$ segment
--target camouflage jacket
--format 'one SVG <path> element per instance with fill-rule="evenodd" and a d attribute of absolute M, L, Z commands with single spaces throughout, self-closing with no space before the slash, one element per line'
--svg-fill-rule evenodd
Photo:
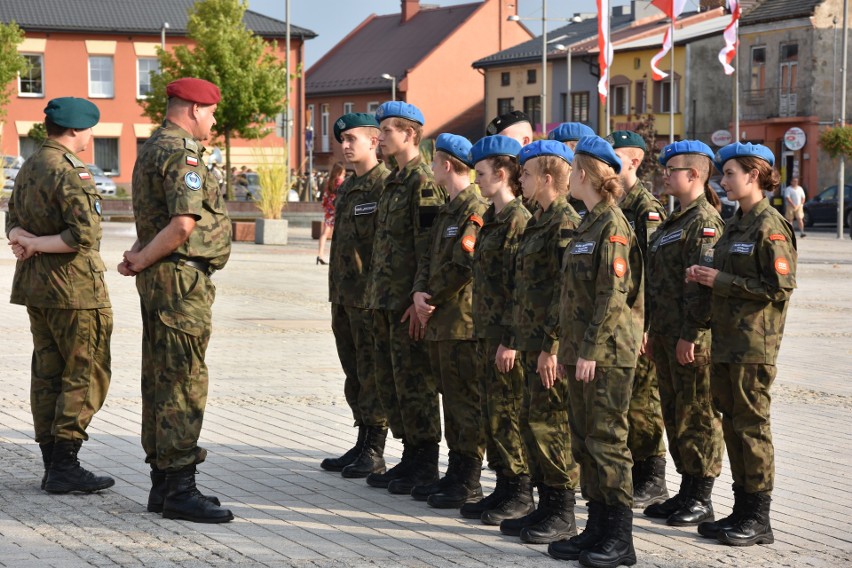
<path fill-rule="evenodd" d="M 651 333 L 675 337 L 710 348 L 710 289 L 695 283 L 686 283 L 685 272 L 689 266 L 699 264 L 722 234 L 724 224 L 718 213 L 702 194 L 684 210 L 674 212 L 659 228 L 652 238 L 648 259 L 647 296 Z"/>
<path fill-rule="evenodd" d="M 575 365 L 578 358 L 596 361 L 598 367 L 635 367 L 643 331 L 644 304 L 643 287 L 643 260 L 636 236 L 630 228 L 627 220 L 616 205 L 602 202 L 587 214 L 575 232 L 564 257 L 562 280 L 560 317 L 562 334 L 558 356 L 560 364 Z"/>
<path fill-rule="evenodd" d="M 430 230 L 441 206 L 447 202 L 446 191 L 434 182 L 430 167 L 417 157 L 400 169 L 392 170 L 385 182 L 385 188 L 379 200 L 377 222 L 368 285 L 368 307 L 372 309 L 399 310 L 408 308 L 411 304 L 411 295 L 419 259 L 430 246 Z"/>
<path fill-rule="evenodd" d="M 531 215 L 518 197 L 506 205 L 499 213 L 495 213 L 495 208 L 492 204 L 483 215 L 484 225 L 480 231 L 478 241 L 474 252 L 473 307 L 473 316 L 476 338 L 499 338 L 504 345 L 512 341 L 512 300 L 515 288 L 515 262 L 520 241 Z"/>
<path fill-rule="evenodd" d="M 152 135 L 139 150 L 132 177 L 132 194 L 138 241 L 143 247 L 168 225 L 172 217 L 178 215 L 192 215 L 196 221 L 195 227 L 186 242 L 176 249 L 175 253 L 188 258 L 203 260 L 216 269 L 223 268 L 229 257 L 231 245 L 231 224 L 215 176 L 207 170 L 203 160 L 203 147 L 186 131 L 167 120 Z"/>
<path fill-rule="evenodd" d="M 38 254 L 24 261 L 17 261 L 12 287 L 11 302 L 39 308 L 80 309 L 93 309 L 111 307 L 104 277 L 105 267 L 99 252 L 101 236 L 101 200 L 91 174 L 82 162 L 67 148 L 49 138 L 24 164 L 16 177 L 12 196 L 8 204 L 8 214 L 5 228 L 7 236 L 16 226 L 37 236 L 59 235 L 63 242 L 77 251 L 72 253 Z"/>
<path fill-rule="evenodd" d="M 556 354 L 559 344 L 559 291 L 560 263 L 573 231 L 581 223 L 578 214 L 568 203 L 565 197 L 561 196 L 537 219 L 533 217 L 528 223 L 519 245 L 516 258 L 515 289 L 513 307 L 513 335 L 506 346 L 515 349 L 526 351 L 541 351 Z"/>
<path fill-rule="evenodd" d="M 384 182 L 390 171 L 380 163 L 360 177 L 348 177 L 338 189 L 335 204 L 335 219 L 334 238 L 331 242 L 329 276 L 329 302 L 366 309 L 367 303 L 366 294 L 367 280 L 372 254 L 379 197 L 384 189 Z"/>
<path fill-rule="evenodd" d="M 643 255 L 647 258 L 647 249 L 653 234 L 666 217 L 665 208 L 645 187 L 641 180 L 637 180 L 633 187 L 629 189 L 619 205 L 629 224 L 636 234 Z"/>
<path fill-rule="evenodd" d="M 488 205 L 479 195 L 475 186 L 470 185 L 447 204 L 441 207 L 432 227 L 430 235 L 431 243 L 425 254 L 419 259 L 418 270 L 412 292 L 426 292 L 432 296 L 428 303 L 436 307 L 426 329 L 425 340 L 452 340 L 473 338 L 472 294 L 473 258 L 479 232 L 483 224 L 482 216 Z"/>
<path fill-rule="evenodd" d="M 728 222 L 724 233 L 712 251 L 712 266 L 720 271 L 712 287 L 712 357 L 714 362 L 774 365 L 783 333 L 788 301 L 797 284 L 795 278 L 797 261 L 796 242 L 791 226 L 766 200 L 760 200 L 746 216 L 740 208 Z"/>

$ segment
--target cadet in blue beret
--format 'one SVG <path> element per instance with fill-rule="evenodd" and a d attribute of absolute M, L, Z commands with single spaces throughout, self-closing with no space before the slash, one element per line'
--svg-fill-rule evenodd
<path fill-rule="evenodd" d="M 514 110 L 494 118 L 489 124 L 486 129 L 486 134 L 490 136 L 498 134 L 512 138 L 517 140 L 523 147 L 533 141 L 534 133 L 530 118 L 525 112 Z"/>
<path fill-rule="evenodd" d="M 377 110 L 375 114 L 376 118 L 379 122 L 389 118 L 402 118 L 417 123 L 422 126 L 425 125 L 425 120 L 421 111 L 414 105 L 401 101 L 390 101 L 382 104 Z"/>
<path fill-rule="evenodd" d="M 581 137 L 585 136 L 595 136 L 596 134 L 592 128 L 582 123 L 574 122 L 567 122 L 559 125 L 548 134 L 548 139 L 554 140 L 565 143 L 573 150 Z"/>
<path fill-rule="evenodd" d="M 437 138 L 435 144 L 435 150 L 444 152 L 455 158 L 467 166 L 472 168 L 473 164 L 470 161 L 470 152 L 472 145 L 468 139 L 462 136 L 448 133 L 442 133 Z"/>
<path fill-rule="evenodd" d="M 633 457 L 634 507 L 643 508 L 668 499 L 665 475 L 665 459 L 664 424 L 656 375 L 654 365 L 650 357 L 642 353 L 637 362 L 628 416 L 629 428 L 628 447 Z M 619 203 L 620 208 L 635 232 L 643 255 L 647 258 L 648 243 L 666 216 L 665 208 L 638 177 L 638 170 L 644 161 L 647 147 L 645 141 L 638 133 L 627 130 L 617 130 L 605 138 L 613 147 L 622 164 L 620 176 L 625 192 Z"/>
<path fill-rule="evenodd" d="M 513 157 L 517 161 L 518 156 L 522 148 L 521 144 L 512 138 L 502 135 L 485 136 L 472 146 L 468 161 L 473 165 L 486 158 L 500 156 L 506 156 Z"/>
<path fill-rule="evenodd" d="M 662 151 L 658 159 L 660 164 L 665 166 L 670 158 L 679 155 L 691 154 L 698 155 L 705 155 L 712 161 L 715 157 L 710 147 L 703 142 L 696 140 L 681 140 L 668 145 Z"/>
<path fill-rule="evenodd" d="M 516 351 L 526 381 L 519 424 L 532 480 L 536 480 L 539 493 L 538 510 L 519 518 L 509 518 L 501 522 L 500 529 L 504 534 L 520 536 L 522 542 L 544 544 L 576 534 L 574 490 L 578 487 L 578 469 L 573 457 L 567 423 L 567 384 L 556 377 L 556 354 L 560 341 L 558 318 L 560 263 L 573 232 L 580 223 L 580 217 L 567 201 L 568 181 L 574 154 L 566 145 L 554 140 L 538 140 L 524 147 L 519 155 L 522 166 L 521 182 L 525 199 L 536 207 L 518 246 L 512 333 L 506 348 Z M 526 496 L 523 502 L 532 503 Z"/>
<path fill-rule="evenodd" d="M 712 291 L 711 312 L 711 394 L 717 411 L 721 412 L 723 432 L 733 480 L 734 514 L 718 521 L 701 523 L 698 528 L 700 534 L 729 545 L 743 546 L 774 543 L 770 521 L 770 508 L 775 469 L 770 417 L 771 387 L 777 371 L 776 361 L 784 329 L 788 302 L 796 286 L 796 242 L 791 225 L 764 198 L 764 192 L 776 193 L 780 185 L 780 176 L 773 166 L 775 156 L 762 145 L 735 143 L 721 149 L 716 156 L 716 163 L 723 175 L 721 183 L 729 198 L 739 202 L 740 208 L 726 224 L 725 231 L 707 260 L 686 269 L 687 280 L 709 287 Z"/>
<path fill-rule="evenodd" d="M 612 168 L 615 174 L 620 173 L 622 166 L 621 160 L 616 154 L 611 144 L 602 138 L 595 136 L 585 136 L 579 140 L 574 149 L 575 154 L 582 154 L 590 156 L 602 162 Z"/>

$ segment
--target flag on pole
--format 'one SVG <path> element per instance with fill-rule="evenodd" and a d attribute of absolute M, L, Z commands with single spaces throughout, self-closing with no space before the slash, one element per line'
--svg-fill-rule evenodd
<path fill-rule="evenodd" d="M 660 81 L 669 75 L 657 67 L 657 63 L 667 54 L 672 47 L 672 40 L 671 33 L 676 19 L 683 11 L 686 4 L 686 0 L 652 0 L 652 4 L 663 12 L 672 20 L 672 24 L 666 30 L 661 51 L 656 54 L 651 60 L 652 76 L 655 81 Z"/>
<path fill-rule="evenodd" d="M 738 46 L 738 23 L 741 13 L 741 9 L 739 0 L 727 0 L 727 5 L 732 15 L 731 21 L 724 30 L 723 34 L 726 45 L 720 52 L 718 57 L 724 68 L 726 75 L 731 75 L 736 70 L 730 64 L 736 55 L 736 51 Z"/>
<path fill-rule="evenodd" d="M 608 85 L 609 67 L 611 63 L 613 53 L 610 38 L 610 27 L 609 23 L 610 15 L 610 0 L 596 0 L 598 12 L 598 40 L 600 77 L 598 88 L 601 104 L 605 105 L 608 95 Z"/>

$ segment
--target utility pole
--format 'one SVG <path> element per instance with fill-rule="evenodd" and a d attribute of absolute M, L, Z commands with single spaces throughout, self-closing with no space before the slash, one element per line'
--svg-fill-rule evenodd
<path fill-rule="evenodd" d="M 841 90 L 840 113 L 840 126 L 845 128 L 846 124 L 847 84 L 848 48 L 848 0 L 844 0 L 843 5 L 843 16 L 842 31 L 843 35 L 842 44 Z M 838 227 L 837 238 L 842 240 L 845 218 L 845 207 L 844 203 L 845 191 L 845 157 L 841 153 L 838 174 Z"/>

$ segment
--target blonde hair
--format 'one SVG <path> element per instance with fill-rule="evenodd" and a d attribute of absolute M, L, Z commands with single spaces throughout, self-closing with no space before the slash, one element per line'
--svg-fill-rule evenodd
<path fill-rule="evenodd" d="M 616 202 L 624 193 L 623 184 L 613 168 L 607 164 L 591 156 L 583 154 L 576 154 L 574 160 L 574 167 L 575 167 L 585 172 L 593 188 L 606 202 L 611 204 Z"/>
<path fill-rule="evenodd" d="M 469 175 L 470 167 L 454 156 L 442 150 L 436 150 L 435 156 L 450 164 L 452 170 L 455 174 L 464 176 Z"/>
<path fill-rule="evenodd" d="M 535 164 L 537 168 L 537 173 L 541 178 L 546 175 L 550 175 L 554 186 L 557 190 L 558 194 L 563 195 L 567 194 L 568 190 L 568 180 L 571 170 L 571 165 L 563 159 L 555 156 L 546 155 L 535 158 Z"/>
<path fill-rule="evenodd" d="M 416 122 L 406 119 L 398 117 L 392 117 L 390 120 L 390 125 L 395 128 L 402 131 L 409 129 L 413 130 L 414 141 L 415 145 L 419 145 L 422 138 L 423 126 Z"/>

